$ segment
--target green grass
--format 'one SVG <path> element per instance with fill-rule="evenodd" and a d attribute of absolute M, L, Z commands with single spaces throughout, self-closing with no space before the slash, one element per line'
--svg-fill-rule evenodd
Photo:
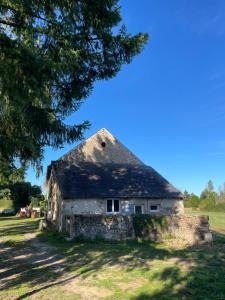
<path fill-rule="evenodd" d="M 53 232 L 47 232 L 41 233 L 37 231 L 37 220 L 27 219 L 17 219 L 12 217 L 0 218 L 0 249 L 1 253 L 0 268 L 0 299 L 116 299 L 142 300 L 146 299 L 169 300 L 189 299 L 202 300 L 225 300 L 225 235 L 223 231 L 214 235 L 215 242 L 212 246 L 185 247 L 176 248 L 157 243 L 131 241 L 127 242 L 65 242 L 61 236 Z M 210 218 L 211 223 L 222 225 L 218 220 L 214 221 Z M 38 244 L 34 234 L 39 234 L 39 244 Z M 31 233 L 30 241 L 26 241 L 26 236 Z M 225 228 L 223 224 L 218 230 Z M 51 248 L 46 247 L 51 244 Z"/>
<path fill-rule="evenodd" d="M 0 202 L 0 211 L 4 209 L 9 209 L 13 208 L 13 201 L 11 200 L 5 200 L 1 199 Z"/>
<path fill-rule="evenodd" d="M 200 211 L 196 211 L 189 209 L 185 209 L 185 211 L 187 214 L 196 215 L 208 215 L 209 217 L 210 227 L 215 230 L 220 231 L 222 231 L 221 230 L 225 232 L 225 213 L 223 212 L 214 212 Z"/>

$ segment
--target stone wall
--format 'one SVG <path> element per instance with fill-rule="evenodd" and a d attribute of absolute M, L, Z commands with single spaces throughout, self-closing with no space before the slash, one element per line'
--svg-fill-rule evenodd
<path fill-rule="evenodd" d="M 199 216 L 177 215 L 172 216 L 160 216 L 152 218 L 153 217 L 146 216 L 146 220 L 141 224 L 149 224 L 146 226 L 141 228 L 139 235 L 141 238 L 148 240 L 158 241 L 169 238 L 173 238 L 189 243 L 187 244 L 192 244 L 201 243 L 209 240 L 209 235 L 211 234 L 209 228 L 209 220 L 208 216 Z M 138 220 L 141 221 L 141 219 Z"/>
<path fill-rule="evenodd" d="M 64 226 L 71 238 L 82 237 L 89 239 L 93 239 L 100 238 L 108 240 L 122 240 L 135 238 L 135 231 L 133 225 L 133 216 L 129 216 L 115 215 L 111 216 L 93 215 L 74 215 L 65 217 L 65 222 L 69 222 L 69 227 Z M 180 216 L 164 216 L 163 226 L 157 226 L 160 217 L 149 216 L 153 225 L 148 226 L 148 230 L 144 230 L 142 238 L 148 240 L 160 240 L 169 235 L 177 239 L 183 240 L 190 244 L 205 242 L 210 234 L 209 228 L 208 217 L 206 216 L 192 216 L 182 215 Z"/>
<path fill-rule="evenodd" d="M 109 240 L 122 240 L 132 238 L 134 238 L 134 234 L 132 222 L 132 216 L 111 216 L 91 215 L 87 216 L 81 215 L 77 215 L 73 217 L 73 228 L 72 237 L 77 237 L 81 236 L 88 239 L 94 239 L 99 238 Z"/>
<path fill-rule="evenodd" d="M 166 217 L 167 223 L 167 225 L 164 232 L 170 234 L 176 238 L 185 240 L 191 244 L 203 242 L 207 240 L 207 236 L 210 232 L 209 227 L 209 217 L 207 216 L 192 216 L 184 215 L 180 216 L 168 216 Z"/>
<path fill-rule="evenodd" d="M 51 175 L 48 185 L 49 185 L 48 198 L 48 209 L 47 216 L 48 220 L 52 220 L 51 221 L 60 232 L 61 228 L 61 213 L 62 215 L 61 208 L 61 202 L 62 198 L 61 197 L 61 193 L 58 185 L 54 177 L 56 175 L 52 174 Z"/>

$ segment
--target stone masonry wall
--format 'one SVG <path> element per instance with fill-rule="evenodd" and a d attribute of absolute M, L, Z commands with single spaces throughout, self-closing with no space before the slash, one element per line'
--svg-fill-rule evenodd
<path fill-rule="evenodd" d="M 134 205 L 141 205 L 143 208 L 143 214 L 162 215 L 181 214 L 184 212 L 183 205 L 183 200 L 175 199 L 146 199 L 130 198 L 126 199 L 120 198 L 120 215 L 132 215 L 134 212 Z M 62 213 L 66 215 L 72 213 L 76 215 L 105 215 L 107 211 L 107 203 L 106 199 L 92 198 L 85 199 L 67 199 L 62 201 Z M 155 213 L 156 212 L 150 213 L 150 205 L 159 205 L 160 207 L 159 212 Z"/>
<path fill-rule="evenodd" d="M 165 233 L 169 233 L 170 234 L 176 238 L 184 240 L 190 243 L 191 244 L 199 243 L 203 242 L 207 240 L 207 235 L 210 234 L 209 225 L 209 217 L 207 216 L 195 216 L 182 215 L 178 216 L 166 216 L 167 224 L 165 229 Z"/>
<path fill-rule="evenodd" d="M 132 216 L 114 216 L 90 215 L 86 216 L 82 215 L 76 215 L 73 222 L 74 230 L 72 234 L 74 238 L 75 237 L 83 236 L 85 238 L 91 239 L 102 238 L 108 240 L 122 240 L 132 238 L 134 238 L 134 234 L 132 222 Z"/>
<path fill-rule="evenodd" d="M 116 215 L 112 216 L 92 215 L 73 215 L 70 221 L 70 228 L 67 230 L 71 238 L 82 237 L 90 239 L 102 238 L 108 240 L 122 240 L 135 238 L 135 232 L 133 226 L 133 216 L 128 216 Z M 163 227 L 154 226 L 146 231 L 143 238 L 149 240 L 161 240 L 168 234 L 177 239 L 183 240 L 190 244 L 205 242 L 207 238 L 207 235 L 210 235 L 208 217 L 206 216 L 193 216 L 182 215 L 178 216 L 164 216 L 165 220 Z M 157 217 L 152 216 L 151 218 L 157 220 Z"/>

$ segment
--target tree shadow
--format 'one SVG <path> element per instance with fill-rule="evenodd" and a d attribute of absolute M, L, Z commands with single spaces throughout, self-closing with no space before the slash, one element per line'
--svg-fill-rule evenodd
<path fill-rule="evenodd" d="M 151 262 L 155 261 L 164 262 L 175 258 L 174 264 L 166 266 L 162 269 L 156 270 L 146 277 L 148 281 L 144 290 L 137 291 L 130 299 L 136 300 L 151 299 L 216 299 L 220 300 L 225 299 L 225 287 L 224 283 L 225 273 L 225 235 L 222 233 L 214 233 L 214 242 L 212 246 L 208 245 L 196 246 L 188 247 L 180 249 L 169 248 L 157 243 L 131 241 L 123 242 L 105 242 L 101 241 L 91 242 L 63 242 L 55 233 L 49 232 L 45 232 L 40 234 L 39 238 L 42 242 L 42 246 L 34 243 L 38 242 L 36 238 L 29 239 L 29 242 L 5 243 L 0 243 L 1 255 L 0 291 L 11 289 L 15 290 L 25 283 L 28 287 L 26 291 L 16 299 L 23 299 L 54 286 L 59 286 L 78 278 L 87 278 L 109 267 L 119 267 L 128 272 L 138 270 L 148 273 L 151 268 Z M 18 227 L 18 231 L 26 232 L 34 229 L 29 222 L 24 221 Z M 5 226 L 5 235 L 17 232 L 16 226 Z M 149 288 L 155 282 L 162 282 L 160 289 L 153 290 Z M 186 271 L 179 268 L 179 264 L 185 264 L 190 265 Z M 54 247 L 48 248 L 44 241 L 48 241 Z"/>
<path fill-rule="evenodd" d="M 188 272 L 183 272 L 175 265 L 164 269 L 163 272 L 156 273 L 152 279 L 159 280 L 165 283 L 160 290 L 153 292 L 142 292 L 138 295 L 130 298 L 133 300 L 160 299 L 185 299 L 183 300 L 192 299 L 202 300 L 213 299 L 221 300 L 225 299 L 225 235 L 214 231 L 214 245 L 205 245 L 188 247 L 181 250 L 175 251 L 174 255 L 184 262 L 193 261 L 194 265 L 190 268 Z"/>
<path fill-rule="evenodd" d="M 54 252 L 53 248 L 47 249 L 39 248 L 35 248 L 34 244 L 37 240 L 36 238 L 30 239 L 29 243 L 24 241 L 15 243 L 10 241 L 0 243 L 1 252 L 0 271 L 0 291 L 11 289 L 16 289 L 25 283 L 31 290 L 17 298 L 22 299 L 27 297 L 50 287 L 62 284 L 77 277 L 85 278 L 109 266 L 120 266 L 130 270 L 137 268 L 147 269 L 149 266 L 145 263 L 145 259 L 164 259 L 170 255 L 169 251 L 165 249 L 157 249 L 156 244 L 145 243 L 139 244 L 136 242 L 115 242 L 113 243 L 101 241 L 94 243 L 90 241 L 88 242 L 69 243 L 63 242 L 59 239 L 58 242 L 52 238 L 52 232 L 45 232 L 40 235 L 39 239 L 52 240 L 54 246 L 59 250 Z M 15 234 L 22 231 L 24 233 L 34 230 L 26 222 L 19 225 L 21 226 L 9 226 L 5 228 L 5 235 Z"/>
<path fill-rule="evenodd" d="M 19 235 L 29 233 L 31 232 L 38 227 L 38 224 L 39 220 L 34 220 L 36 221 L 29 222 L 28 219 L 19 219 L 16 217 L 3 217 L 1 218 L 0 219 L 0 223 L 3 221 L 9 221 L 9 220 L 13 221 L 17 221 L 19 220 L 20 222 L 13 226 L 10 224 L 1 225 L 0 228 L 0 237 L 5 235 L 10 236 Z"/>

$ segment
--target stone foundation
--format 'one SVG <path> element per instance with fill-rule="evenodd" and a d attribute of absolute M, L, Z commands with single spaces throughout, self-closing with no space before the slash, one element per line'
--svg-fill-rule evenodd
<path fill-rule="evenodd" d="M 159 241 L 169 237 L 178 239 L 186 242 L 190 244 L 209 242 L 211 233 L 209 229 L 208 216 L 190 216 L 186 215 L 174 216 L 148 216 L 150 223 L 143 229 L 138 234 L 136 229 L 134 227 L 134 216 L 129 216 L 115 215 L 111 216 L 95 215 L 74 215 L 70 216 L 66 216 L 64 222 L 64 230 L 69 234 L 70 238 L 76 238 L 81 237 L 92 240 L 96 239 L 115 240 L 120 240 L 133 239 L 139 237 L 148 240 Z M 139 217 L 144 217 L 147 215 L 141 215 Z"/>

